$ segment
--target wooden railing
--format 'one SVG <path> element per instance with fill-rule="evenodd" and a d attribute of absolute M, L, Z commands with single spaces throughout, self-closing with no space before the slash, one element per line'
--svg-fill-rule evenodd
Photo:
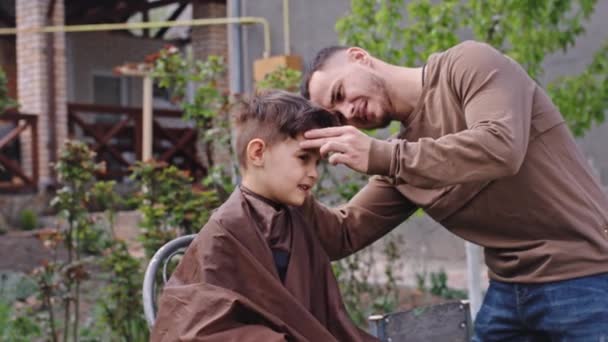
<path fill-rule="evenodd" d="M 136 161 L 141 160 L 142 152 L 142 112 L 141 108 L 88 104 L 73 104 L 68 104 L 68 126 L 70 137 L 86 141 L 96 153 L 98 161 L 106 161 L 107 172 L 101 178 L 120 179 L 130 173 L 129 169 Z M 153 156 L 155 160 L 175 165 L 183 170 L 188 170 L 195 179 L 199 179 L 207 175 L 207 169 L 199 160 L 197 153 L 197 132 L 195 128 L 185 126 L 183 121 L 181 126 L 163 124 L 162 119 L 171 119 L 177 123 L 183 114 L 179 111 L 155 109 L 153 115 Z"/>
<path fill-rule="evenodd" d="M 36 191 L 38 184 L 38 140 L 37 115 L 19 113 L 15 111 L 8 111 L 0 115 L 0 192 L 9 192 Z M 27 138 L 30 143 L 31 153 L 30 165 L 26 165 L 24 158 L 20 154 L 20 138 L 23 138 L 23 133 L 29 129 L 30 136 Z"/>

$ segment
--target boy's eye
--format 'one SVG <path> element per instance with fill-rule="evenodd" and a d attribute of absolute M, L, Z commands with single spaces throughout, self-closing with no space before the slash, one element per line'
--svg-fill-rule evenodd
<path fill-rule="evenodd" d="M 308 161 L 309 157 L 308 155 L 301 155 L 297 157 L 299 158 L 299 159 L 303 161 Z"/>

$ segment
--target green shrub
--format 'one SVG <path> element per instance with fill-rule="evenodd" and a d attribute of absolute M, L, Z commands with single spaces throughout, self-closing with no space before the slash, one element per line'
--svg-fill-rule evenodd
<path fill-rule="evenodd" d="M 35 337 L 41 337 L 41 329 L 32 318 L 25 314 L 21 315 L 16 314 L 10 304 L 1 299 L 0 300 L 0 341 L 15 342 L 27 342 L 36 340 Z"/>
<path fill-rule="evenodd" d="M 38 286 L 32 278 L 20 272 L 0 271 L 0 299 L 11 303 L 17 300 L 24 300 L 35 293 L 37 292 Z"/>
<path fill-rule="evenodd" d="M 25 209 L 20 212 L 19 217 L 19 225 L 20 229 L 25 230 L 32 230 L 38 227 L 38 217 L 36 213 L 32 210 L 30 209 Z"/>

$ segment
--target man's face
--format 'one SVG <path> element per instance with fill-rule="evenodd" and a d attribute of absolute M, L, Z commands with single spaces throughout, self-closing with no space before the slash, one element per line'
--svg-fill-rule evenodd
<path fill-rule="evenodd" d="M 309 85 L 309 90 L 312 102 L 340 116 L 344 123 L 360 128 L 369 129 L 385 127 L 390 123 L 390 112 L 392 111 L 388 94 L 384 81 L 379 77 L 369 65 L 343 58 L 343 63 L 332 59 L 341 58 L 334 55 L 322 69 L 313 73 Z"/>
<path fill-rule="evenodd" d="M 271 200 L 281 203 L 294 206 L 300 206 L 310 194 L 313 187 L 316 183 L 318 178 L 317 168 L 320 158 L 318 150 L 304 150 L 299 147 L 299 142 L 305 138 L 298 136 L 297 139 L 290 138 L 272 145 L 264 153 L 264 164 L 256 180 L 262 184 L 263 188 L 264 196 Z"/>

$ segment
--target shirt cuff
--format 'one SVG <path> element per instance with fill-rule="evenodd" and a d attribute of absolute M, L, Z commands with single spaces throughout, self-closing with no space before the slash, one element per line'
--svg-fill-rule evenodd
<path fill-rule="evenodd" d="M 390 142 L 376 139 L 372 139 L 369 155 L 368 168 L 366 173 L 370 175 L 390 176 L 391 166 L 393 159 L 395 144 Z"/>

